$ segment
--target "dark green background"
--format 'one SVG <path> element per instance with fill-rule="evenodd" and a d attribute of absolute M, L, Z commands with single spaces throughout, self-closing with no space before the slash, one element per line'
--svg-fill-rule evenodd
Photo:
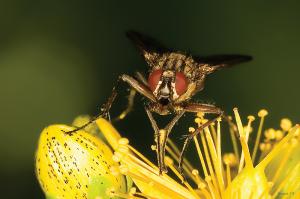
<path fill-rule="evenodd" d="M 235 53 L 248 54 L 254 56 L 254 61 L 229 69 L 218 72 L 208 77 L 205 90 L 195 98 L 215 103 L 231 114 L 232 107 L 238 106 L 244 118 L 249 114 L 256 114 L 260 108 L 268 108 L 270 115 L 267 120 L 267 125 L 277 127 L 281 117 L 289 117 L 294 121 L 299 121 L 300 23 L 300 1 L 259 1 L 106 1 L 66 1 L 58 0 L 46 1 L 26 0 L 0 1 L 0 108 L 1 112 L 0 125 L 0 180 L 1 198 L 42 198 L 42 194 L 34 175 L 34 153 L 40 131 L 47 125 L 55 123 L 70 123 L 75 116 L 85 113 L 95 114 L 108 96 L 118 76 L 123 73 L 131 74 L 135 71 L 147 70 L 147 66 L 124 35 L 126 30 L 133 29 L 149 34 L 171 47 L 201 55 L 224 53 Z M 129 137 L 132 144 L 142 151 L 150 152 L 153 134 L 139 98 L 134 112 L 125 120 L 117 124 L 125 136 Z M 192 122 L 192 117 L 186 116 L 173 136 L 177 140 Z M 116 115 L 127 101 L 121 97 L 111 115 Z M 126 92 L 122 91 L 121 96 L 125 96 Z"/>

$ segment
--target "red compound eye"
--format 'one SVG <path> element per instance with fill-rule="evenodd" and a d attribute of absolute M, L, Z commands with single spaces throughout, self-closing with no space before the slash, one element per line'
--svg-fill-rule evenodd
<path fill-rule="evenodd" d="M 176 72 L 175 87 L 177 95 L 179 95 L 179 96 L 185 93 L 187 89 L 188 85 L 188 81 L 185 75 L 183 74 L 185 73 L 180 72 Z"/>
<path fill-rule="evenodd" d="M 160 69 L 156 70 L 155 70 L 151 73 L 150 74 L 148 79 L 148 83 L 150 88 L 152 92 L 154 92 L 158 84 L 158 83 L 160 80 L 162 74 L 162 70 Z"/>

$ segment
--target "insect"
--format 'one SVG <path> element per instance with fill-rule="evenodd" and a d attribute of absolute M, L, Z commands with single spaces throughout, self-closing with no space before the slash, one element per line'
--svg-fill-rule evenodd
<path fill-rule="evenodd" d="M 120 76 L 117 85 L 113 88 L 112 93 L 108 100 L 102 107 L 99 116 L 109 117 L 108 111 L 117 95 L 117 88 L 120 82 L 126 82 L 132 90 L 130 93 L 128 107 L 118 118 L 123 119 L 130 111 L 133 105 L 133 99 L 136 93 L 138 93 L 146 98 L 145 110 L 153 128 L 155 137 L 159 175 L 167 171 L 164 160 L 165 154 L 165 148 L 168 137 L 177 121 L 187 112 L 195 113 L 200 112 L 212 114 L 217 116 L 208 121 L 185 139 L 180 155 L 179 170 L 182 171 L 181 167 L 184 153 L 190 141 L 206 127 L 213 123 L 223 115 L 223 111 L 214 105 L 201 103 L 192 102 L 192 97 L 203 89 L 206 76 L 220 69 L 251 60 L 251 56 L 243 55 L 217 55 L 205 57 L 200 57 L 192 56 L 182 52 L 169 49 L 166 48 L 153 39 L 134 31 L 129 31 L 126 36 L 133 42 L 140 52 L 149 67 L 148 72 L 148 78 L 138 71 L 134 77 L 124 74 Z M 153 112 L 162 115 L 175 114 L 174 118 L 163 128 L 159 128 L 153 116 Z M 83 128 L 95 120 L 91 120 L 88 124 L 78 128 Z M 76 129 L 68 133 L 76 131 Z"/>

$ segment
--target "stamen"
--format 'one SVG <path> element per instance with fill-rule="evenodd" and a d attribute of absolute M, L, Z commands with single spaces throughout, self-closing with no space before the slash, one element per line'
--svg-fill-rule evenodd
<path fill-rule="evenodd" d="M 199 188 L 201 192 L 204 196 L 205 199 L 210 199 L 213 197 L 211 195 L 206 188 L 207 187 L 206 184 L 202 183 L 200 184 L 198 184 L 198 188 Z"/>
<path fill-rule="evenodd" d="M 249 116 L 248 117 L 248 123 L 246 129 L 244 129 L 245 131 L 245 142 L 247 143 L 248 141 L 251 127 L 251 123 L 255 120 L 255 117 L 251 115 Z M 238 173 L 240 173 L 244 165 L 244 153 L 242 150 L 239 166 Z"/>
<path fill-rule="evenodd" d="M 165 162 L 166 164 L 173 172 L 183 183 L 184 181 L 184 179 L 180 174 L 174 167 L 173 165 L 173 161 L 170 157 L 166 156 L 165 157 Z"/>
<path fill-rule="evenodd" d="M 150 161 L 144 156 L 133 147 L 130 145 L 127 146 L 130 148 L 131 152 L 132 151 L 145 162 L 147 162 L 145 163 L 151 166 L 151 167 L 157 169 L 157 167 Z"/>
<path fill-rule="evenodd" d="M 236 108 L 233 109 L 235 115 L 236 121 L 238 127 L 238 131 L 240 136 L 240 140 L 242 148 L 243 153 L 244 151 L 245 157 L 245 163 L 246 163 L 245 167 L 253 168 L 253 164 L 251 158 L 248 146 L 245 140 L 245 136 L 243 127 L 238 111 L 238 109 Z"/>
<path fill-rule="evenodd" d="M 214 123 L 213 123 L 208 127 L 210 127 L 210 131 L 212 135 L 214 143 L 217 143 L 217 133 L 214 126 Z"/>
<path fill-rule="evenodd" d="M 188 182 L 185 180 L 184 179 L 180 174 L 175 168 L 173 165 L 173 161 L 168 157 L 166 155 L 166 163 L 167 165 L 172 171 L 183 183 L 193 195 L 197 198 L 199 198 L 199 196 L 197 194 Z"/>
<path fill-rule="evenodd" d="M 196 181 L 195 181 L 198 187 L 199 188 L 204 189 L 206 187 L 205 183 L 201 181 L 201 177 L 199 175 L 199 171 L 197 169 L 193 169 L 192 171 L 192 175 L 196 178 Z"/>
<path fill-rule="evenodd" d="M 131 177 L 136 184 L 142 189 L 144 194 L 148 195 L 156 190 L 161 190 L 156 194 L 160 194 L 162 193 L 166 196 L 173 197 L 180 196 L 183 198 L 195 198 L 188 190 L 166 175 L 160 176 L 157 175 L 155 171 L 148 170 L 149 168 L 140 167 L 133 162 L 130 162 L 130 160 L 124 160 L 124 163 L 128 163 L 129 164 L 131 168 L 128 170 L 127 175 Z"/>
<path fill-rule="evenodd" d="M 259 144 L 260 139 L 263 125 L 265 116 L 269 114 L 268 113 L 265 109 L 263 109 L 258 112 L 258 116 L 261 118 L 257 134 L 255 143 L 254 148 L 252 154 L 253 164 L 255 161 L 256 155 Z"/>
<path fill-rule="evenodd" d="M 223 172 L 219 172 L 221 169 L 221 162 L 219 162 L 217 155 L 216 148 L 214 144 L 210 133 L 208 128 L 205 128 L 204 131 L 205 131 L 205 135 L 208 145 L 212 160 L 216 174 L 218 181 L 220 191 L 222 196 L 224 191 L 224 187 Z"/>
<path fill-rule="evenodd" d="M 220 126 L 221 118 L 218 118 L 217 123 L 217 145 L 216 143 L 217 147 L 217 155 L 219 160 L 220 166 L 219 171 L 221 174 L 223 170 L 222 163 L 221 147 L 221 133 Z"/>
<path fill-rule="evenodd" d="M 178 161 L 177 160 L 175 161 L 179 162 L 180 151 L 179 150 L 175 143 L 170 139 L 168 139 L 167 142 L 175 153 L 176 153 Z M 185 158 L 183 158 L 183 166 L 186 165 L 187 169 L 187 170 L 192 171 L 193 169 L 193 168 L 190 162 Z"/>
<path fill-rule="evenodd" d="M 224 164 L 225 162 L 226 168 L 226 172 L 227 184 L 227 188 L 230 185 L 231 181 L 231 171 L 230 166 L 235 166 L 237 164 L 237 160 L 234 154 L 232 153 L 227 153 L 229 154 L 224 154 L 223 159 Z"/>
<path fill-rule="evenodd" d="M 201 164 L 202 168 L 203 168 L 204 176 L 206 177 L 208 176 L 208 172 L 206 167 L 204 159 L 201 151 L 200 148 L 197 137 L 195 135 L 194 140 L 196 148 Z M 191 133 L 194 131 L 190 131 Z"/>
<path fill-rule="evenodd" d="M 209 155 L 207 146 L 204 135 L 203 133 L 200 133 L 200 137 L 201 137 L 202 144 L 204 151 L 205 156 L 207 165 L 210 173 L 211 174 L 207 176 L 209 177 L 205 177 L 205 181 L 207 181 L 207 183 L 210 183 L 206 180 L 208 179 L 210 180 L 208 181 L 212 181 L 212 185 L 211 189 L 216 191 L 214 191 L 216 197 L 220 198 L 219 194 L 217 181 L 215 176 L 214 172 L 210 158 L 210 155 Z"/>
<path fill-rule="evenodd" d="M 207 182 L 209 189 L 209 190 L 211 194 L 213 199 L 220 199 L 219 191 L 218 191 L 217 187 L 216 187 L 211 183 L 212 179 L 210 176 L 206 176 L 208 177 L 205 177 L 205 181 Z"/>
<path fill-rule="evenodd" d="M 235 132 L 237 129 L 236 130 L 235 125 L 231 124 L 231 122 L 232 118 L 230 117 L 228 117 L 230 121 L 229 124 L 229 130 L 231 139 L 234 152 L 235 155 L 238 160 L 239 158 L 239 151 L 236 138 Z"/>
<path fill-rule="evenodd" d="M 193 169 L 189 170 L 184 162 L 183 163 L 182 167 L 185 173 L 195 182 L 196 182 L 196 178 L 192 175 L 191 171 L 193 171 L 191 170 Z M 177 163 L 179 163 L 179 159 L 178 154 L 177 156 L 167 144 L 166 146 L 166 150 Z"/>

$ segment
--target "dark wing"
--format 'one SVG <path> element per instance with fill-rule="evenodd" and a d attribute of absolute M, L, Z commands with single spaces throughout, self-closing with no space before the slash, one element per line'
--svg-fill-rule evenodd
<path fill-rule="evenodd" d="M 151 68 L 157 66 L 163 54 L 169 51 L 170 50 L 166 48 L 157 41 L 154 39 L 145 35 L 142 35 L 142 34 L 135 31 L 128 31 L 126 34 L 129 39 L 133 42 L 140 52 L 145 60 Z"/>
<path fill-rule="evenodd" d="M 141 52 L 144 53 L 145 51 L 149 53 L 164 53 L 170 50 L 166 48 L 160 43 L 154 39 L 148 36 L 142 34 L 138 32 L 131 30 L 126 32 L 126 36 L 130 39 Z"/>
<path fill-rule="evenodd" d="M 200 57 L 193 57 L 195 61 L 201 65 L 209 65 L 206 67 L 210 67 L 212 72 L 219 69 L 226 67 L 229 67 L 239 63 L 246 62 L 252 60 L 252 57 L 247 55 L 212 55 L 214 56 Z"/>

